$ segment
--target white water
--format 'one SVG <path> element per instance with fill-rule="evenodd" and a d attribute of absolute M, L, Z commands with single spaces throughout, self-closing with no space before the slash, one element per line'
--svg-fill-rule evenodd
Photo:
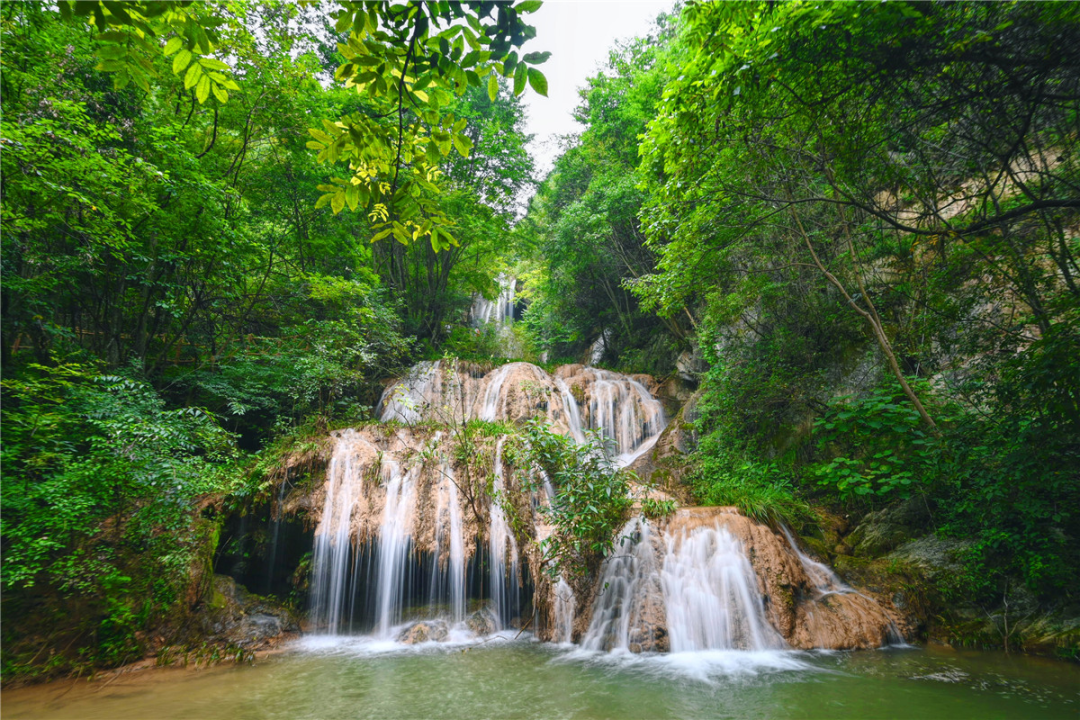
<path fill-rule="evenodd" d="M 501 326 L 512 324 L 516 290 L 516 278 L 502 274 L 495 278 L 499 288 L 499 293 L 495 300 L 488 300 L 480 295 L 475 296 L 470 314 L 473 325 L 477 327 L 492 323 Z"/>
<path fill-rule="evenodd" d="M 786 526 L 781 524 L 781 530 L 789 544 L 798 558 L 805 572 L 820 595 L 837 594 L 847 594 L 856 592 L 852 588 L 843 582 L 830 567 L 817 561 L 803 553 Z"/>
<path fill-rule="evenodd" d="M 344 430 L 337 442 L 329 464 L 326 498 L 322 517 L 316 531 L 313 551 L 314 565 L 312 615 L 316 623 L 328 627 L 331 633 L 337 631 L 341 624 L 351 540 L 350 535 L 351 519 L 356 497 L 360 491 L 361 476 L 354 464 L 355 444 L 367 443 L 352 430 Z"/>
<path fill-rule="evenodd" d="M 502 452 L 506 437 L 500 437 L 496 444 L 493 474 L 493 488 L 495 495 L 492 499 L 489 514 L 489 575 L 492 612 L 496 621 L 496 629 L 504 629 L 508 621 L 518 608 L 518 592 L 520 577 L 520 560 L 517 544 L 502 505 L 505 500 L 505 483 L 503 475 Z"/>
<path fill-rule="evenodd" d="M 661 575 L 671 652 L 738 649 L 758 651 L 782 648 L 784 643 L 766 620 L 763 601 L 757 587 L 757 578 L 740 542 L 724 527 L 700 527 L 675 535 L 665 535 L 666 552 Z"/>
<path fill-rule="evenodd" d="M 617 467 L 624 467 L 629 465 L 653 446 L 667 424 L 663 406 L 638 380 L 609 371 L 596 369 L 589 369 L 585 371 L 592 381 L 589 386 L 589 401 L 586 406 L 585 423 L 589 429 L 599 430 L 603 436 L 614 443 L 614 462 Z"/>
<path fill-rule="evenodd" d="M 630 651 L 630 631 L 640 618 L 641 608 L 647 585 L 657 574 L 651 526 L 642 518 L 634 518 L 620 532 L 612 553 L 602 565 L 598 596 L 594 605 L 590 624 L 581 642 L 583 649 L 597 651 Z"/>
<path fill-rule="evenodd" d="M 465 553 L 461 512 L 456 481 L 452 465 L 444 459 L 439 466 L 439 471 L 442 476 L 438 489 L 438 503 L 436 511 L 435 543 L 430 602 L 433 611 L 443 597 L 448 597 L 450 601 L 450 621 L 457 623 L 465 619 Z M 442 434 L 437 432 L 432 441 L 437 442 Z M 446 563 L 442 561 L 445 546 L 446 548 Z"/>
<path fill-rule="evenodd" d="M 577 607 L 576 598 L 572 589 L 562 576 L 560 575 L 554 589 L 554 624 L 553 641 L 560 644 L 568 644 L 572 642 L 573 628 L 573 623 Z"/>
<path fill-rule="evenodd" d="M 386 497 L 383 518 L 379 533 L 377 599 L 377 635 L 389 638 L 391 627 L 399 622 L 401 616 L 403 583 L 411 542 L 412 513 L 415 507 L 415 469 L 402 473 L 396 462 L 384 460 L 381 470 L 386 489 Z"/>

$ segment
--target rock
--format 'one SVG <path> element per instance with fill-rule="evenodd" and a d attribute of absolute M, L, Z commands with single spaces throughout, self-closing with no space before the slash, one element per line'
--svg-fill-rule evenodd
<path fill-rule="evenodd" d="M 398 642 L 409 644 L 416 644 L 433 641 L 440 642 L 445 641 L 448 637 L 449 629 L 446 622 L 441 620 L 429 620 L 414 623 L 402 631 L 397 638 Z"/>
<path fill-rule="evenodd" d="M 935 533 L 905 543 L 888 555 L 889 559 L 903 561 L 915 566 L 929 579 L 933 580 L 943 575 L 959 573 L 962 569 L 961 553 L 970 546 L 971 542 L 936 537 Z"/>
<path fill-rule="evenodd" d="M 854 531 L 844 539 L 844 544 L 851 548 L 854 555 L 868 557 L 884 555 L 912 538 L 924 534 L 930 518 L 922 498 L 913 497 L 899 505 L 868 514 Z"/>
<path fill-rule="evenodd" d="M 268 599 L 250 593 L 232 578 L 224 575 L 215 575 L 210 596 L 204 607 L 202 618 L 204 633 L 212 639 L 251 648 L 263 646 L 290 633 L 299 631 L 299 623 L 289 610 Z"/>
<path fill-rule="evenodd" d="M 468 629 L 478 636 L 489 635 L 497 631 L 497 625 L 496 618 L 489 609 L 485 608 L 475 612 L 468 616 L 465 622 Z"/>

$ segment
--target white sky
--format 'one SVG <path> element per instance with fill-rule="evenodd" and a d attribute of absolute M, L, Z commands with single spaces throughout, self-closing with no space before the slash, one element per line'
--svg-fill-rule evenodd
<path fill-rule="evenodd" d="M 525 45 L 524 52 L 550 51 L 553 55 L 539 68 L 549 80 L 548 98 L 539 95 L 529 88 L 523 96 L 528 113 L 527 132 L 535 136 L 530 149 L 536 161 L 538 178 L 543 178 L 560 152 L 553 136 L 579 132 L 584 128 L 573 119 L 572 112 L 579 103 L 578 91 L 607 59 L 609 51 L 617 41 L 647 34 L 658 13 L 672 9 L 674 0 L 547 0 L 538 11 L 526 17 L 527 22 L 537 28 L 536 38 Z"/>

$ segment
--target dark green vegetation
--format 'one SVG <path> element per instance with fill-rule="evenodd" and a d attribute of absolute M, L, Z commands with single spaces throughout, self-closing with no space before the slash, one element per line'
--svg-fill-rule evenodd
<path fill-rule="evenodd" d="M 251 471 L 268 441 L 367 418 L 384 380 L 445 334 L 445 322 L 461 323 L 474 291 L 490 291 L 500 238 L 508 231 L 515 194 L 532 179 L 518 99 L 526 80 L 543 93 L 542 55 L 519 55 L 520 45 L 534 33 L 520 18 L 539 3 L 520 3 L 518 12 L 489 3 L 302 8 L 286 3 L 77 3 L 58 12 L 40 3 L 3 4 L 3 252 L 2 256 L 4 676 L 82 669 L 140 658 L 157 629 L 182 627 L 184 608 L 201 595 L 217 542 L 221 512 L 270 491 L 267 476 Z M 340 194 L 318 189 L 344 167 L 347 179 Z M 309 148 L 328 133 L 339 134 L 329 151 Z"/>
<path fill-rule="evenodd" d="M 1008 645 L 1016 621 L 1075 611 L 1080 598 L 1080 156 L 1080 10 L 1070 3 L 702 3 L 658 20 L 655 34 L 621 45 L 582 91 L 582 124 L 515 227 L 516 205 L 533 178 L 517 93 L 547 90 L 522 17 L 539 5 L 345 3 L 322 9 L 279 3 L 149 3 L 3 4 L 2 257 L 4 677 L 78 671 L 140 658 L 158 631 L 184 634 L 187 609 L 206 589 L 225 516 L 273 493 L 282 455 L 299 453 L 329 428 L 367 420 L 383 381 L 420 356 L 494 357 L 499 338 L 466 326 L 473 294 L 495 295 L 498 272 L 516 272 L 528 308 L 515 333 L 551 360 L 581 361 L 600 339 L 600 365 L 685 379 L 698 393 L 674 422 L 697 429 L 688 479 L 699 502 L 729 505 L 820 539 L 816 550 L 855 572 L 887 561 L 830 535 L 818 507 L 857 521 L 869 511 L 921 507 L 918 528 L 961 547 L 958 570 L 938 577 L 925 592 L 940 610 L 960 604 L 1002 626 L 991 633 L 945 616 L 947 633 L 972 643 Z M 572 565 L 604 543 L 625 511 L 617 485 L 580 452 L 535 428 L 527 431 L 566 489 L 560 523 L 573 530 L 553 552 Z"/>
<path fill-rule="evenodd" d="M 680 369 L 704 369 L 693 413 L 700 440 L 690 478 L 699 499 L 811 530 L 811 505 L 825 505 L 853 519 L 896 503 L 917 504 L 924 518 L 915 532 L 934 532 L 963 548 L 960 569 L 932 587 L 944 607 L 960 601 L 981 617 L 1006 607 L 1001 634 L 977 642 L 1008 643 L 1009 603 L 1028 618 L 1073 607 L 1080 597 L 1080 266 L 1080 158 L 1076 152 L 1080 108 L 1080 10 L 1067 3 L 701 3 L 659 20 L 656 34 L 613 51 L 609 65 L 583 89 L 579 116 L 585 126 L 541 188 L 523 228 L 545 259 L 527 319 L 557 355 L 578 355 L 605 332 L 604 362 L 628 371 L 671 373 L 682 350 Z M 850 547 L 822 545 L 822 553 L 851 553 Z"/>

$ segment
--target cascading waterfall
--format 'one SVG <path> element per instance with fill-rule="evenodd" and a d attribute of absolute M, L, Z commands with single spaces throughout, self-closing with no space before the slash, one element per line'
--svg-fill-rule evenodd
<path fill-rule="evenodd" d="M 470 314 L 473 325 L 477 327 L 487 324 L 494 324 L 500 326 L 511 324 L 514 318 L 514 310 L 517 279 L 514 277 L 501 274 L 495 279 L 500 290 L 496 300 L 488 300 L 478 294 L 474 299 Z"/>
<path fill-rule="evenodd" d="M 598 651 L 630 651 L 632 641 L 641 641 L 631 636 L 632 630 L 640 627 L 648 609 L 655 611 L 656 594 L 653 590 L 657 576 L 656 554 L 652 530 L 648 522 L 639 517 L 631 520 L 620 533 L 612 554 L 603 563 L 599 585 L 600 589 L 594 607 L 590 624 L 581 643 L 584 649 Z"/>
<path fill-rule="evenodd" d="M 580 365 L 560 367 L 552 375 L 529 363 L 514 362 L 482 374 L 475 365 L 441 361 L 420 363 L 385 391 L 376 416 L 412 427 L 373 426 L 335 432 L 313 552 L 312 620 L 326 632 L 371 631 L 381 638 L 420 643 L 446 637 L 451 625 L 480 634 L 508 628 L 532 607 L 533 546 L 519 548 L 506 508 L 521 507 L 517 486 L 504 463 L 507 435 L 480 445 L 494 455 L 490 476 L 465 475 L 459 485 L 461 433 L 454 429 L 473 419 L 517 422 L 530 417 L 544 417 L 557 431 L 582 442 L 594 430 L 610 442 L 612 465 L 628 466 L 654 446 L 667 423 L 663 407 L 639 379 Z M 580 645 L 591 651 L 644 652 L 879 646 L 895 627 L 874 599 L 845 585 L 828 567 L 803 554 L 785 527 L 786 545 L 776 532 L 729 509 L 683 508 L 670 518 L 653 521 L 637 516 L 623 528 L 610 556 L 602 564 L 596 592 L 586 606 L 562 576 L 549 585 L 545 614 L 536 625 L 558 643 L 572 642 L 576 620 L 588 621 Z M 551 535 L 541 512 L 556 499 L 558 490 L 544 474 L 532 501 L 535 526 L 529 532 L 534 544 Z M 450 423 L 449 431 L 432 432 L 426 421 Z M 468 604 L 477 601 L 486 609 L 469 616 Z"/>
<path fill-rule="evenodd" d="M 364 442 L 354 430 L 344 430 L 338 439 L 328 467 L 326 497 L 322 517 L 316 531 L 313 553 L 314 567 L 312 602 L 312 615 L 316 623 L 334 632 L 340 629 L 351 543 L 350 533 L 352 516 L 361 478 L 355 466 L 357 444 Z"/>
<path fill-rule="evenodd" d="M 432 565 L 431 599 L 430 603 L 433 613 L 441 598 L 448 597 L 450 601 L 450 619 L 454 622 L 463 621 L 465 614 L 465 554 L 460 503 L 458 497 L 458 490 L 452 465 L 444 460 L 438 468 L 443 477 L 439 485 L 436 518 L 434 559 Z M 446 562 L 442 560 L 445 548 Z M 438 441 L 439 432 L 433 440 Z"/>
<path fill-rule="evenodd" d="M 560 574 L 554 589 L 554 627 L 552 635 L 553 641 L 560 644 L 567 644 L 572 642 L 573 630 L 573 623 L 577 607 L 576 598 L 573 590 Z"/>
<path fill-rule="evenodd" d="M 403 580 L 407 569 L 407 562 L 412 539 L 410 531 L 415 498 L 415 469 L 403 473 L 396 462 L 384 460 L 382 476 L 386 489 L 386 498 L 382 523 L 379 531 L 378 578 L 377 588 L 378 596 L 376 611 L 378 620 L 377 631 L 380 636 L 389 638 L 392 625 L 400 621 L 402 605 Z"/>
<path fill-rule="evenodd" d="M 520 559 L 517 544 L 501 503 L 505 500 L 505 483 L 503 475 L 502 456 L 506 436 L 499 438 L 496 445 L 493 475 L 493 487 L 496 495 L 491 501 L 489 536 L 489 575 L 492 612 L 495 618 L 497 629 L 505 628 L 508 620 L 518 608 L 518 591 L 520 572 Z"/>
<path fill-rule="evenodd" d="M 804 570 L 818 592 L 822 596 L 830 594 L 846 594 L 856 592 L 841 580 L 830 567 L 811 558 L 802 552 L 786 525 L 781 524 L 781 530 L 792 549 L 798 558 Z"/>
<path fill-rule="evenodd" d="M 765 619 L 765 610 L 755 573 L 740 542 L 724 527 L 699 527 L 665 536 L 666 552 L 660 573 L 671 652 L 724 649 L 763 650 L 783 647 L 783 642 Z"/>

